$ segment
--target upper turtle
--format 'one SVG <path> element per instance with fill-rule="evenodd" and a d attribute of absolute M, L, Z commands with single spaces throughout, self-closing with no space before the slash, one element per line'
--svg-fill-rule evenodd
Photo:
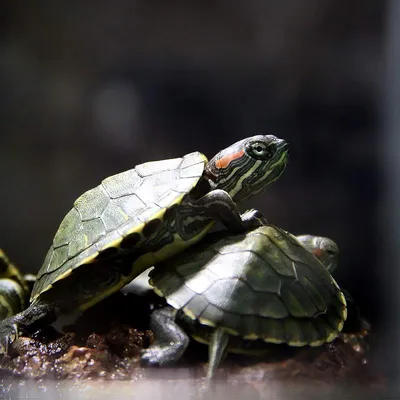
<path fill-rule="evenodd" d="M 43 263 L 32 291 L 31 300 L 50 288 L 55 282 L 65 278 L 77 267 L 111 256 L 120 257 L 141 248 L 143 253 L 151 254 L 151 259 L 136 262 L 136 268 L 125 281 L 130 281 L 144 269 L 199 240 L 211 227 L 214 219 L 219 219 L 222 213 L 222 221 L 240 226 L 242 222 L 238 213 L 229 202 L 240 200 L 258 192 L 281 175 L 285 167 L 287 159 L 287 145 L 285 141 L 272 135 L 256 135 L 233 144 L 219 153 L 209 162 L 203 154 L 195 151 L 180 158 L 143 163 L 132 169 L 104 179 L 100 185 L 82 194 L 76 201 L 61 223 Z"/>

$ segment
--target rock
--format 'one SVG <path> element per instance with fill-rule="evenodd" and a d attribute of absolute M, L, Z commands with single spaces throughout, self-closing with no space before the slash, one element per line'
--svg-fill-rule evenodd
<path fill-rule="evenodd" d="M 47 327 L 36 331 L 28 337 L 22 335 L 11 347 L 11 352 L 1 360 L 1 368 L 15 376 L 28 378 L 85 379 L 100 379 L 115 380 L 138 379 L 144 376 L 152 377 L 167 374 L 171 375 L 173 370 L 147 369 L 139 367 L 140 351 L 150 345 L 154 339 L 152 332 L 148 329 L 149 317 L 149 310 L 146 302 L 131 294 L 117 294 L 99 304 L 80 317 L 74 325 L 68 327 L 68 332 L 61 334 Z M 372 370 L 369 362 L 370 328 L 367 324 L 362 324 L 360 331 L 343 333 L 334 342 L 318 347 L 291 348 L 283 345 L 272 345 L 270 353 L 261 360 L 245 356 L 229 355 L 217 372 L 217 377 L 232 382 L 245 382 L 257 387 L 262 387 L 268 382 L 286 382 L 292 384 L 309 382 L 315 385 L 340 384 L 383 385 L 384 379 Z M 177 368 L 184 366 L 191 376 L 196 376 L 200 379 L 204 379 L 208 352 L 204 345 L 192 341 L 187 352 Z"/>

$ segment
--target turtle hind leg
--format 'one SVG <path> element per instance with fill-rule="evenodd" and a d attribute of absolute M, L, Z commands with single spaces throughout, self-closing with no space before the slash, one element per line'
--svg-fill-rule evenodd
<path fill-rule="evenodd" d="M 210 341 L 209 348 L 209 364 L 207 374 L 207 379 L 208 381 L 212 380 L 219 365 L 222 360 L 225 356 L 227 351 L 227 346 L 229 339 L 229 335 L 220 328 L 217 328 L 213 333 Z"/>
<path fill-rule="evenodd" d="M 156 340 L 153 344 L 142 352 L 141 359 L 141 363 L 144 365 L 157 366 L 162 366 L 174 363 L 179 360 L 185 351 L 189 343 L 189 338 L 187 335 L 175 321 L 176 310 L 171 307 L 165 307 L 152 312 L 150 326 L 155 335 Z"/>
<path fill-rule="evenodd" d="M 57 309 L 54 304 L 52 304 L 45 302 L 39 302 L 37 303 L 32 303 L 27 309 L 0 322 L 0 354 L 7 353 L 9 346 L 19 337 L 19 331 L 21 327 L 28 327 L 38 321 L 51 323 L 55 321 L 59 314 Z"/>

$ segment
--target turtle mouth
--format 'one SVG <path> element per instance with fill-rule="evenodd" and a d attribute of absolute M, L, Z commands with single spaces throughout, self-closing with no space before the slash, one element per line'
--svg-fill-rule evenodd
<path fill-rule="evenodd" d="M 278 163 L 284 163 L 284 165 L 287 161 L 289 152 L 289 146 L 288 142 L 283 139 L 276 138 L 275 144 L 276 146 L 276 154 L 279 155 L 280 155 Z"/>
<path fill-rule="evenodd" d="M 280 143 L 279 142 L 277 146 L 279 150 L 287 154 L 288 154 L 289 148 L 289 143 L 282 139 L 279 139 Z"/>

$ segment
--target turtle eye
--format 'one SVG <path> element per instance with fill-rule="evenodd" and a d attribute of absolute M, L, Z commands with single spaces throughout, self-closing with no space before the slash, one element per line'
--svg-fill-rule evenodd
<path fill-rule="evenodd" d="M 332 249 L 327 249 L 326 252 L 329 256 L 334 256 L 336 255 L 336 251 Z"/>
<path fill-rule="evenodd" d="M 256 141 L 248 144 L 247 149 L 248 153 L 253 157 L 257 159 L 260 159 L 265 160 L 269 159 L 273 156 L 274 152 L 274 146 L 271 144 L 267 145 L 266 143 L 260 141 Z"/>

